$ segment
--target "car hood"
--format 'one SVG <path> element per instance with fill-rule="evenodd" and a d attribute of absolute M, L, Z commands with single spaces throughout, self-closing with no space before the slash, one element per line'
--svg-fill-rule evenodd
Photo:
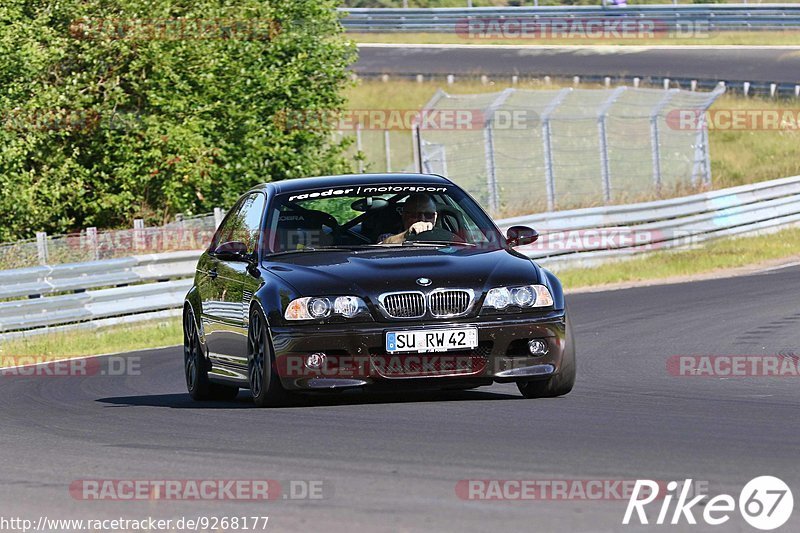
<path fill-rule="evenodd" d="M 416 282 L 420 278 L 428 278 L 431 282 L 425 290 L 445 287 L 468 288 L 481 292 L 493 287 L 517 284 L 532 284 L 541 282 L 540 269 L 528 258 L 514 251 L 502 249 L 479 249 L 455 246 L 441 247 L 420 247 L 308 252 L 301 252 L 277 257 L 263 263 L 264 268 L 293 286 L 302 295 L 342 295 L 346 294 L 374 296 L 389 291 L 418 290 L 421 286 Z"/>

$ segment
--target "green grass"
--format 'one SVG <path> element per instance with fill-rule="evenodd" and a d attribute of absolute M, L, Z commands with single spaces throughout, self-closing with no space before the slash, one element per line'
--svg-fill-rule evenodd
<path fill-rule="evenodd" d="M 641 46 L 668 45 L 696 45 L 700 46 L 721 45 L 798 45 L 800 41 L 800 33 L 796 31 L 780 31 L 772 32 L 762 31 L 744 32 L 728 31 L 710 33 L 693 37 L 681 37 L 664 35 L 646 39 L 630 38 L 602 39 L 578 38 L 472 38 L 452 33 L 349 33 L 348 36 L 358 43 L 423 44 L 501 45 L 573 45 L 577 46 L 602 45 Z"/>
<path fill-rule="evenodd" d="M 735 130 L 709 129 L 709 138 L 711 158 L 711 171 L 714 188 L 721 188 L 768 180 L 800 174 L 800 130 L 789 128 L 781 131 L 773 130 Z M 753 110 L 772 109 L 788 109 L 797 114 L 800 104 L 797 100 L 778 100 L 725 95 L 712 106 L 711 111 L 745 109 Z"/>
<path fill-rule="evenodd" d="M 800 228 L 788 228 L 772 234 L 756 236 L 720 239 L 691 250 L 654 252 L 640 258 L 610 263 L 596 267 L 558 270 L 557 274 L 567 290 L 585 287 L 687 276 L 717 272 L 722 272 L 726 269 L 755 266 L 772 261 L 794 258 L 800 255 Z"/>
<path fill-rule="evenodd" d="M 0 367 L 15 365 L 16 357 L 35 357 L 37 362 L 98 354 L 111 353 L 181 344 L 183 342 L 181 322 L 179 317 L 131 324 L 104 327 L 96 330 L 84 330 L 78 329 L 64 332 L 35 335 L 25 338 L 0 342 Z"/>

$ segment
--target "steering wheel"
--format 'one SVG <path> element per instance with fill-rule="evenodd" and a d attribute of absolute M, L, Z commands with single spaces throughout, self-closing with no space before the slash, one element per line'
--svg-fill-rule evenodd
<path fill-rule="evenodd" d="M 461 237 L 447 230 L 437 227 L 430 230 L 410 235 L 406 239 L 406 241 L 416 242 L 434 241 L 464 243 L 465 241 Z"/>

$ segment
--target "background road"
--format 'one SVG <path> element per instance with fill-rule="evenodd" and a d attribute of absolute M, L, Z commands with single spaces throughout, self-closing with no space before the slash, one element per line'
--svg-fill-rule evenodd
<path fill-rule="evenodd" d="M 405 45 L 359 44 L 359 61 L 353 67 L 358 74 L 379 74 L 414 75 L 418 74 L 457 75 L 485 74 L 489 75 L 554 76 L 605 76 L 630 78 L 634 76 L 681 79 L 713 79 L 731 82 L 740 81 L 794 84 L 800 83 L 800 47 L 719 46 L 715 47 L 692 46 L 658 47 L 634 46 L 545 46 Z"/>
<path fill-rule="evenodd" d="M 266 410 L 253 409 L 243 393 L 236 404 L 191 402 L 185 392 L 179 347 L 127 355 L 141 363 L 141 375 L 76 377 L 0 376 L 1 430 L 0 515 L 55 518 L 168 517 L 207 515 L 270 515 L 270 530 L 381 531 L 636 531 L 645 528 L 620 526 L 625 501 L 511 502 L 467 501 L 457 498 L 454 485 L 461 479 L 697 479 L 707 481 L 711 494 L 737 494 L 750 478 L 768 474 L 777 475 L 793 487 L 797 510 L 784 531 L 797 530 L 800 501 L 800 409 L 799 378 L 726 378 L 672 377 L 666 370 L 666 359 L 673 354 L 769 354 L 794 352 L 800 339 L 800 308 L 795 288 L 800 285 L 800 269 L 793 268 L 745 277 L 569 296 L 578 344 L 579 379 L 574 391 L 564 398 L 524 401 L 511 384 L 472 391 L 381 396 L 338 396 L 307 407 Z M 82 478 L 141 479 L 261 478 L 326 481 L 330 497 L 316 501 L 235 502 L 83 501 L 70 498 L 69 483 Z M 659 531 L 755 531 L 736 515 L 722 528 L 662 526 Z"/>

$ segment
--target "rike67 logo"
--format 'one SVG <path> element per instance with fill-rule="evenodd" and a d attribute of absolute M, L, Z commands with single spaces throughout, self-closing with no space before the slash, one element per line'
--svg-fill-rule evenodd
<path fill-rule="evenodd" d="M 622 523 L 626 525 L 630 524 L 632 519 L 642 524 L 697 524 L 695 513 L 708 525 L 722 525 L 729 521 L 737 506 L 737 500 L 731 495 L 721 494 L 708 499 L 708 495 L 700 494 L 690 498 L 692 480 L 687 478 L 682 485 L 675 481 L 667 483 L 665 495 L 660 492 L 658 482 L 650 480 L 637 480 L 627 506 Z M 778 478 L 771 476 L 760 476 L 749 481 L 740 492 L 738 499 L 738 510 L 745 521 L 753 527 L 762 530 L 773 530 L 785 524 L 791 516 L 793 508 L 793 495 L 788 485 Z M 658 499 L 660 507 L 654 505 L 649 516 L 645 507 Z M 654 523 L 652 514 L 657 507 L 658 513 Z"/>

